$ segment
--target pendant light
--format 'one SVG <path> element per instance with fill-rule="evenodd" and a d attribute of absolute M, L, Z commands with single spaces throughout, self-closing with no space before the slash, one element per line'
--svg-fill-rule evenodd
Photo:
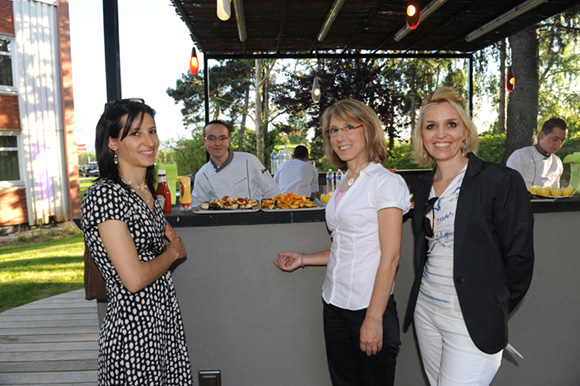
<path fill-rule="evenodd" d="M 314 103 L 319 103 L 321 98 L 321 91 L 318 79 L 317 72 L 315 75 L 312 89 L 311 94 L 312 99 Z"/>
<path fill-rule="evenodd" d="M 515 78 L 513 73 L 512 66 L 508 66 L 507 68 L 506 85 L 506 90 L 511 93 L 512 92 L 513 92 L 515 84 Z"/>
<path fill-rule="evenodd" d="M 231 0 L 217 0 L 217 15 L 220 20 L 225 21 L 229 20 L 231 16 Z"/>
<path fill-rule="evenodd" d="M 406 21 L 409 29 L 413 30 L 417 28 L 419 24 L 421 16 L 421 12 L 420 5 L 418 0 L 409 0 L 407 4 L 406 13 Z"/>
<path fill-rule="evenodd" d="M 195 76 L 196 75 L 197 75 L 199 68 L 199 62 L 196 51 L 195 47 L 193 47 L 189 65 L 190 73 Z"/>

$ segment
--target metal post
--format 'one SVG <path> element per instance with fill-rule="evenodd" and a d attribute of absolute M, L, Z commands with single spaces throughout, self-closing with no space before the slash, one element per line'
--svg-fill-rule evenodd
<path fill-rule="evenodd" d="M 205 114 L 205 123 L 207 124 L 210 120 L 209 100 L 210 92 L 209 76 L 208 59 L 206 54 L 204 52 L 204 92 L 205 100 L 204 98 Z"/>
<path fill-rule="evenodd" d="M 469 93 L 468 97 L 469 101 L 468 100 L 469 106 L 468 105 L 470 117 L 473 117 L 473 97 L 474 93 L 473 76 L 473 54 L 471 54 L 468 60 L 469 66 L 469 80 L 468 93 Z"/>
<path fill-rule="evenodd" d="M 118 99 L 122 97 L 121 88 L 120 51 L 118 23 L 118 9 L 117 0 L 103 0 L 104 41 L 105 55 L 106 78 L 107 96 L 107 101 Z"/>

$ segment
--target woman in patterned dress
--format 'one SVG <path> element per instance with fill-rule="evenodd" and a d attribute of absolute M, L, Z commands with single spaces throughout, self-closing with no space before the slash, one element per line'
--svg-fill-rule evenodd
<path fill-rule="evenodd" d="M 99 337 L 98 382 L 99 386 L 112 385 L 193 385 L 191 367 L 184 334 L 183 326 L 170 269 L 174 262 L 185 257 L 186 251 L 183 243 L 166 221 L 161 208 L 153 196 L 154 186 L 154 164 L 159 144 L 153 110 L 140 99 L 109 101 L 97 125 L 95 144 L 100 175 L 95 184 L 89 188 L 82 203 L 81 220 L 84 236 L 92 256 L 105 281 L 108 295 L 108 306 Z"/>

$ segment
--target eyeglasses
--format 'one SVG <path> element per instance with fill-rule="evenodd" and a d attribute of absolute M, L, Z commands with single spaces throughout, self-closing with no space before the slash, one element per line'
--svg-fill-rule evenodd
<path fill-rule="evenodd" d="M 109 110 L 109 109 L 125 104 L 129 104 L 134 103 L 143 104 L 145 103 L 144 99 L 140 98 L 127 98 L 129 99 L 124 99 L 112 100 L 106 103 L 104 108 L 104 112 L 103 114 L 105 118 L 107 118 L 107 114 Z"/>
<path fill-rule="evenodd" d="M 345 135 L 349 135 L 353 134 L 356 130 L 364 126 L 365 125 L 361 124 L 356 126 L 350 125 L 340 128 L 331 128 L 327 131 L 327 135 L 330 137 L 336 137 L 341 130 Z"/>
<path fill-rule="evenodd" d="M 228 140 L 230 138 L 227 136 L 220 136 L 218 137 L 211 135 L 203 138 L 206 139 L 204 140 L 211 142 L 218 141 L 223 142 Z"/>
<path fill-rule="evenodd" d="M 427 237 L 434 237 L 435 219 L 434 206 L 439 197 L 432 197 L 426 204 L 423 213 L 423 229 Z M 430 212 L 432 212 L 433 221 L 431 224 L 431 221 L 427 215 Z"/>

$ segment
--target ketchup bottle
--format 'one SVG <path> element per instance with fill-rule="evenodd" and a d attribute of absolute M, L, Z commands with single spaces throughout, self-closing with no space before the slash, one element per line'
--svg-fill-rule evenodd
<path fill-rule="evenodd" d="M 160 204 L 163 210 L 163 213 L 171 213 L 172 210 L 171 205 L 171 194 L 167 183 L 166 172 L 165 170 L 158 170 L 158 184 L 156 194 L 156 199 Z"/>

